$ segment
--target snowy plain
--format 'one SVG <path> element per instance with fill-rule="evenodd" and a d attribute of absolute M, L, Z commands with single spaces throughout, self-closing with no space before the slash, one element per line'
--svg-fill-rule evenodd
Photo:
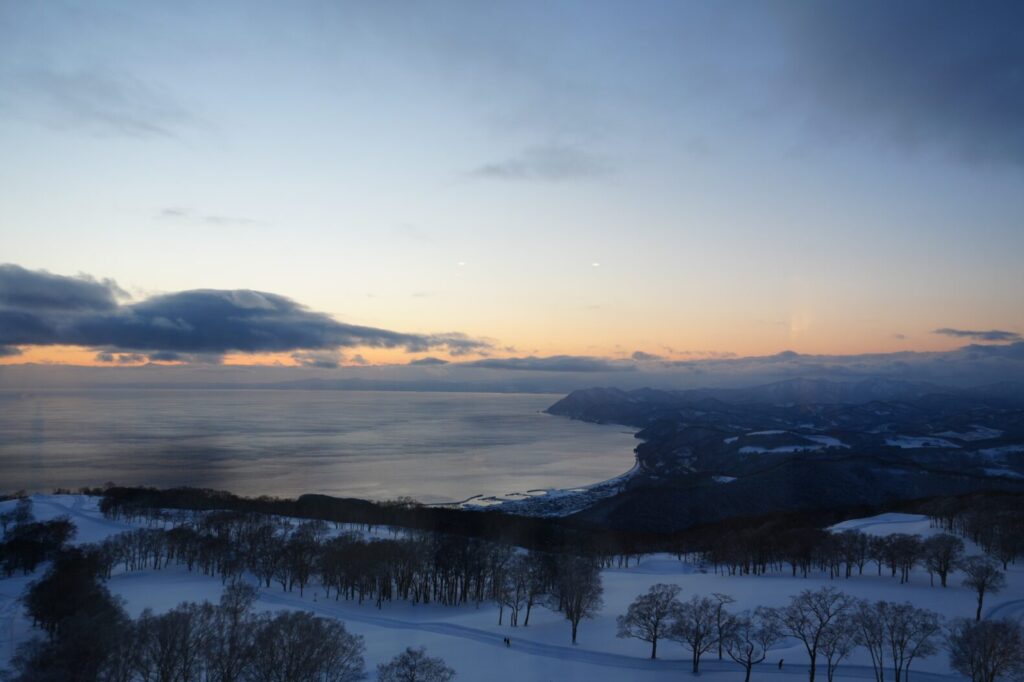
<path fill-rule="evenodd" d="M 615 620 L 636 596 L 655 583 L 678 583 L 683 598 L 720 592 L 736 598 L 731 611 L 781 605 L 799 591 L 832 585 L 854 596 L 875 600 L 908 601 L 951 618 L 973 615 L 974 595 L 960 585 L 961 575 L 951 575 L 949 588 L 930 587 L 928 573 L 917 569 L 906 586 L 887 575 L 877 576 L 873 564 L 865 568 L 865 575 L 829 580 L 826 574 L 799 579 L 783 575 L 753 577 L 717 575 L 707 567 L 682 562 L 672 555 L 658 554 L 644 556 L 637 566 L 603 571 L 604 607 L 598 618 L 582 622 L 577 646 L 570 645 L 569 625 L 560 615 L 543 608 L 534 609 L 529 627 L 498 626 L 498 608 L 491 604 L 450 607 L 394 602 L 380 608 L 324 598 L 323 590 L 313 586 L 303 598 L 275 587 L 262 589 L 255 610 L 301 609 L 344 621 L 347 627 L 365 638 L 368 679 L 374 679 L 376 664 L 391 658 L 407 646 L 425 646 L 431 655 L 443 657 L 458 673 L 458 679 L 503 681 L 546 680 L 605 682 L 628 680 L 672 680 L 691 676 L 687 650 L 673 642 L 661 643 L 658 661 L 648 660 L 649 645 L 636 639 L 617 639 Z M 134 618 L 146 607 L 161 613 L 183 601 L 217 601 L 223 588 L 220 580 L 175 567 L 163 570 L 115 574 L 107 585 Z M 98 510 L 98 498 L 75 495 L 35 495 L 32 500 L 37 521 L 68 515 L 78 528 L 75 542 L 94 542 L 137 526 L 104 518 Z M 35 634 L 17 599 L 35 575 L 0 580 L 0 666 L 4 665 L 17 645 Z M 755 667 L 753 678 L 787 682 L 806 679 L 806 655 L 799 644 L 790 640 L 774 647 L 765 663 Z M 923 516 L 903 514 L 885 514 L 871 518 L 850 520 L 837 525 L 836 530 L 855 528 L 869 534 L 911 533 L 926 536 L 937 532 Z M 1010 565 L 1004 592 L 986 597 L 985 616 L 1024 618 L 1024 569 Z M 949 670 L 945 652 L 913 664 L 911 679 L 921 682 L 964 679 Z M 727 659 L 719 662 L 713 652 L 703 660 L 701 678 L 715 682 L 742 679 L 740 667 Z M 840 667 L 836 680 L 873 679 L 866 652 L 858 651 Z M 511 647 L 504 646 L 504 637 L 511 637 Z M 786 661 L 781 671 L 777 665 L 780 658 Z M 0 511 L 14 503 L 0 503 Z M 980 552 L 968 546 L 968 554 Z"/>

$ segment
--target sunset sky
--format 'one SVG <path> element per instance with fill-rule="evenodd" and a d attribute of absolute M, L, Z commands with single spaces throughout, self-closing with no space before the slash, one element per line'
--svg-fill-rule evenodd
<path fill-rule="evenodd" d="M 0 363 L 140 364 L 161 361 L 346 365 L 541 357 L 705 359 L 796 353 L 833 355 L 951 350 L 973 343 L 1020 343 L 1024 314 L 1024 5 L 998 2 L 979 14 L 967 3 L 643 2 L 0 3 L 0 264 Z M 252 334 L 274 342 L 235 342 L 234 327 L 208 334 L 200 328 L 224 293 L 184 297 L 191 290 L 256 291 L 283 298 L 229 297 L 232 305 L 286 312 Z M 79 281 L 103 301 L 75 306 L 24 292 L 73 290 Z M 142 324 L 177 326 L 174 337 L 135 334 Z"/>

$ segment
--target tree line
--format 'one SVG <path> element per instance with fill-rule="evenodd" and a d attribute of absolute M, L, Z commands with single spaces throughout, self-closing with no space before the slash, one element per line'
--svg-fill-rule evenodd
<path fill-rule="evenodd" d="M 49 560 L 69 541 L 74 537 L 75 527 L 68 518 L 62 517 L 46 522 L 35 522 L 32 512 L 32 502 L 30 498 L 20 497 L 11 510 L 0 514 L 0 570 L 6 578 L 18 572 L 27 575 L 35 571 L 38 565 Z"/>
<path fill-rule="evenodd" d="M 835 533 L 815 528 L 790 529 L 768 534 L 757 528 L 735 531 L 707 539 L 684 554 L 692 560 L 712 566 L 715 572 L 730 575 L 759 575 L 787 572 L 794 577 L 824 572 L 831 578 L 849 578 L 869 572 L 879 575 L 886 573 L 904 583 L 908 582 L 913 569 L 919 566 L 928 572 L 931 582 L 946 587 L 949 576 L 963 561 L 965 545 L 959 536 L 944 532 L 925 538 L 918 535 L 896 533 L 885 536 L 873 536 L 853 529 Z M 998 551 L 994 555 L 1003 565 L 1004 569 L 1019 556 Z M 1006 536 L 1024 533 L 1024 524 L 1018 516 L 1012 530 L 1005 528 Z M 992 555 L 992 547 L 981 544 L 982 549 Z M 964 535 L 974 542 L 976 536 Z"/>
<path fill-rule="evenodd" d="M 79 491 L 100 497 L 103 512 L 114 515 L 153 517 L 181 511 L 231 510 L 368 526 L 384 526 L 465 536 L 544 551 L 614 557 L 619 561 L 651 552 L 697 553 L 714 551 L 724 556 L 724 562 L 750 575 L 776 561 L 783 551 L 797 560 L 797 571 L 811 570 L 817 559 L 806 554 L 828 551 L 817 546 L 829 535 L 825 527 L 848 518 L 863 517 L 889 511 L 928 514 L 938 526 L 957 536 L 970 538 L 990 554 L 1007 564 L 1024 554 L 1024 494 L 988 492 L 852 508 L 828 508 L 725 520 L 669 534 L 626 532 L 583 523 L 570 518 L 540 518 L 511 515 L 497 510 L 474 511 L 421 505 L 410 499 L 379 502 L 307 494 L 296 499 L 238 497 L 227 492 L 190 488 L 160 489 L 112 486 Z"/>
<path fill-rule="evenodd" d="M 969 504 L 961 498 L 944 498 L 930 501 L 922 505 L 921 512 L 928 515 L 933 525 L 947 532 L 972 541 L 988 554 L 1000 562 L 1005 570 L 1009 564 L 1024 555 L 1024 503 L 1018 496 L 973 497 Z"/>
<path fill-rule="evenodd" d="M 41 524 L 32 520 L 30 500 L 24 500 L 15 507 L 16 514 L 4 525 L 3 560 L 19 562 L 20 548 L 34 544 L 48 547 L 45 559 L 51 563 L 42 577 L 30 584 L 21 600 L 34 626 L 45 634 L 20 646 L 12 660 L 13 671 L 0 677 L 20 682 L 344 682 L 364 679 L 363 638 L 348 632 L 342 622 L 299 611 L 256 614 L 251 610 L 259 592 L 255 587 L 235 579 L 227 583 L 218 605 L 183 603 L 160 615 L 145 611 L 133 621 L 103 583 L 111 574 L 111 549 L 117 547 L 124 552 L 119 558 L 135 568 L 162 567 L 166 559 L 158 548 L 163 531 L 145 529 L 116 536 L 104 545 L 67 546 L 75 528 L 67 518 Z M 387 682 L 449 682 L 456 673 L 440 659 L 428 657 L 425 650 L 410 648 L 378 667 L 378 679 Z M 29 573 L 36 568 L 18 563 L 18 567 Z"/>
<path fill-rule="evenodd" d="M 26 611 L 47 636 L 22 644 L 13 660 L 16 682 L 68 681 L 95 682 L 354 682 L 365 677 L 363 638 L 348 631 L 342 622 L 299 611 L 255 614 L 252 610 L 258 592 L 253 586 L 236 581 L 226 585 L 218 604 L 182 603 L 161 615 L 146 611 L 132 621 L 99 579 L 102 569 L 90 555 L 77 549 L 65 549 L 59 554 L 44 576 L 30 586 L 25 596 Z M 378 667 L 378 680 L 397 682 L 410 679 L 437 682 L 448 682 L 455 673 L 439 659 L 427 657 L 424 650 L 409 649 Z"/>
<path fill-rule="evenodd" d="M 693 674 L 699 674 L 702 657 L 716 650 L 719 661 L 726 656 L 743 667 L 745 682 L 749 682 L 754 667 L 766 660 L 772 647 L 788 638 L 800 642 L 809 659 L 809 681 L 814 682 L 823 667 L 827 681 L 833 682 L 838 665 L 859 647 L 868 650 L 876 682 L 884 682 L 888 670 L 894 682 L 907 682 L 913 661 L 936 654 L 943 645 L 949 654 L 951 667 L 976 682 L 994 682 L 1024 673 L 1024 629 L 1017 621 L 957 619 L 947 627 L 940 615 L 907 602 L 871 601 L 853 598 L 832 586 L 800 592 L 786 606 L 733 613 L 726 608 L 736 600 L 722 592 L 681 601 L 679 585 L 655 584 L 632 602 L 626 613 L 617 618 L 618 637 L 639 639 L 651 644 L 650 657 L 656 659 L 659 640 L 677 641 L 690 651 Z"/>
<path fill-rule="evenodd" d="M 180 511 L 200 512 L 233 511 L 363 526 L 369 528 L 382 526 L 468 537 L 504 544 L 546 551 L 608 555 L 633 554 L 665 547 L 666 538 L 655 534 L 616 531 L 564 518 L 544 518 L 513 515 L 496 510 L 467 510 L 448 507 L 423 505 L 409 498 L 380 502 L 320 495 L 303 495 L 296 499 L 282 499 L 266 497 L 247 498 L 220 491 L 190 488 L 164 489 L 113 486 L 105 488 L 81 489 L 82 493 L 100 497 L 100 510 L 114 518 L 154 518 Z"/>
<path fill-rule="evenodd" d="M 178 565 L 231 583 L 250 573 L 263 585 L 302 595 L 313 586 L 327 598 L 373 604 L 377 609 L 392 601 L 450 606 L 494 602 L 498 607 L 498 623 L 528 627 L 533 608 L 543 606 L 564 615 L 569 624 L 571 640 L 575 643 L 581 621 L 597 613 L 601 604 L 601 568 L 611 563 L 623 563 L 626 559 L 527 550 L 476 538 L 413 530 L 383 538 L 367 539 L 361 533 L 315 520 L 299 521 L 250 512 L 218 511 L 174 517 L 177 526 L 140 528 L 113 536 L 88 549 L 107 578 L 117 568 L 129 572 Z M 154 519 L 168 520 L 166 516 L 154 515 Z"/>

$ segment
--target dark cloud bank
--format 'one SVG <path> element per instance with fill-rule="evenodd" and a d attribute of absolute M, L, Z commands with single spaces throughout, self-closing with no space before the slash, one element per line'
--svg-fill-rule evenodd
<path fill-rule="evenodd" d="M 562 392 L 589 386 L 688 388 L 746 386 L 794 378 L 825 379 L 835 381 L 896 380 L 955 386 L 977 386 L 1001 382 L 1024 382 L 1024 341 L 1019 333 L 1002 329 L 976 330 L 942 327 L 934 333 L 977 342 L 953 351 L 847 355 L 805 355 L 789 351 L 762 357 L 707 357 L 675 361 L 641 351 L 620 359 L 570 355 L 510 357 L 450 361 L 428 355 L 404 365 L 366 366 L 362 356 L 346 354 L 346 349 L 358 347 L 397 348 L 419 353 L 438 348 L 452 355 L 485 354 L 494 347 L 488 342 L 457 334 L 412 334 L 342 323 L 279 295 L 249 290 L 195 290 L 162 295 L 131 303 L 113 281 L 80 276 L 68 277 L 27 270 L 15 265 L 0 265 L 0 357 L 20 354 L 18 346 L 73 345 L 95 348 L 106 368 L 17 365 L 0 368 L 4 386 L 113 383 L 199 385 L 308 385 L 315 387 Z M 288 352 L 299 367 L 283 368 L 217 366 L 222 355 L 231 352 Z M 125 367 L 143 362 L 188 362 L 176 368 L 155 366 Z"/>
<path fill-rule="evenodd" d="M 73 345 L 102 349 L 99 360 L 107 362 L 133 362 L 132 353 L 144 354 L 151 360 L 178 360 L 184 358 L 215 357 L 228 352 L 248 353 L 329 350 L 346 347 L 402 348 L 413 353 L 441 347 L 456 355 L 485 350 L 490 344 L 458 333 L 436 334 L 412 334 L 342 323 L 280 295 L 250 290 L 194 290 L 156 296 L 137 302 L 121 302 L 125 295 L 114 282 L 86 277 L 68 277 L 24 269 L 15 265 L 0 265 L 0 347 L 27 345 Z M 310 363 L 323 367 L 324 358 L 312 358 Z"/>

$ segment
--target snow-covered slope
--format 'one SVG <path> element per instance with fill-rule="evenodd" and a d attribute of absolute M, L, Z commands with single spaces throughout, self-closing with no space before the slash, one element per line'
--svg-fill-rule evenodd
<path fill-rule="evenodd" d="M 529 627 L 497 626 L 498 609 L 490 604 L 457 608 L 429 605 L 387 604 L 381 609 L 323 598 L 323 589 L 312 588 L 303 597 L 274 588 L 262 589 L 257 610 L 302 609 L 345 621 L 348 628 L 366 637 L 368 671 L 410 645 L 425 645 L 431 654 L 441 656 L 460 673 L 458 679 L 503 681 L 544 680 L 603 682 L 630 680 L 678 680 L 681 675 L 690 676 L 686 650 L 671 641 L 659 646 L 659 661 L 647 660 L 648 645 L 637 640 L 616 638 L 615 620 L 635 597 L 656 582 L 680 584 L 683 597 L 722 591 L 736 599 L 733 610 L 780 605 L 801 590 L 830 584 L 858 597 L 912 602 L 951 617 L 972 615 L 974 595 L 960 586 L 960 575 L 953 576 L 947 589 L 929 586 L 928 575 L 917 571 L 906 586 L 886 576 L 867 575 L 829 581 L 826 575 L 804 579 L 785 576 L 745 577 L 717 575 L 668 555 L 649 555 L 630 568 L 604 570 L 605 606 L 598 618 L 582 623 L 578 646 L 570 645 L 569 626 L 560 615 L 542 608 L 534 611 Z M 134 617 L 147 607 L 161 612 L 183 601 L 217 600 L 222 590 L 221 580 L 177 568 L 115 575 L 108 584 L 112 592 L 123 598 L 127 609 Z M 78 542 L 93 542 L 133 526 L 104 519 L 97 510 L 97 499 L 78 496 L 38 496 L 33 499 L 36 519 L 44 520 L 67 513 L 79 527 Z M 17 577 L 0 581 L 0 661 L 8 660 L 12 646 L 30 637 L 30 627 L 16 600 L 31 578 Z M 767 662 L 755 669 L 755 679 L 765 677 L 778 682 L 795 682 L 806 678 L 806 655 L 791 641 L 773 650 Z M 855 528 L 874 535 L 898 532 L 925 534 L 936 532 L 922 516 L 887 513 L 878 517 L 845 521 L 836 530 Z M 1024 571 L 1011 566 L 1006 591 L 987 598 L 987 614 L 1024 617 Z M 920 682 L 962 679 L 949 673 L 945 653 L 915 663 L 913 677 Z M 702 666 L 702 678 L 714 682 L 739 679 L 739 666 L 727 660 L 720 662 L 712 655 Z M 858 651 L 841 670 L 837 680 L 861 680 L 873 677 L 864 653 Z M 786 660 L 781 673 L 776 664 L 780 657 Z M 511 637 L 512 647 L 503 646 L 505 636 Z"/>

